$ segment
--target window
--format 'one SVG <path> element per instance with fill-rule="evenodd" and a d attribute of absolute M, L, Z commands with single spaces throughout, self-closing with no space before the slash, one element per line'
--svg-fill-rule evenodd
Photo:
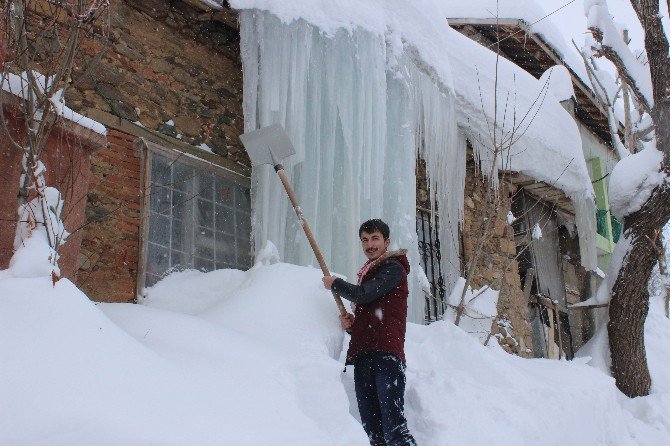
<path fill-rule="evenodd" d="M 441 262 L 440 242 L 437 236 L 439 228 L 436 216 L 435 220 L 436 228 L 432 228 L 430 218 L 430 213 L 421 209 L 417 209 L 417 219 L 416 219 L 420 260 L 420 264 L 426 274 L 431 290 L 431 296 L 425 295 L 425 320 L 427 323 L 442 319 L 445 309 L 446 292 Z"/>
<path fill-rule="evenodd" d="M 232 179 L 233 174 L 224 169 L 176 152 L 173 154 L 166 150 L 160 151 L 149 149 L 147 155 L 147 221 L 144 286 L 151 286 L 171 271 L 189 269 L 208 271 L 224 268 L 247 269 L 251 263 L 250 253 L 251 249 L 250 239 L 251 227 L 249 188 Z"/>

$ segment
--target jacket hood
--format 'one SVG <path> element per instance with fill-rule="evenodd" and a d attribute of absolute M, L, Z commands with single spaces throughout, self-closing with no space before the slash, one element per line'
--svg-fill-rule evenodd
<path fill-rule="evenodd" d="M 409 262 L 406 256 L 407 250 L 405 249 L 401 249 L 393 251 L 388 251 L 377 259 L 373 261 L 368 270 L 369 272 L 382 264 L 387 260 L 393 258 L 401 263 L 404 269 L 406 274 L 409 274 L 410 268 Z"/>

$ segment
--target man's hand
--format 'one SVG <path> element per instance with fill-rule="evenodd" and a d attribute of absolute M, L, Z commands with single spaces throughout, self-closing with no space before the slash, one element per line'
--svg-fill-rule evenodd
<path fill-rule="evenodd" d="M 337 277 L 333 276 L 324 276 L 322 279 L 324 286 L 326 289 L 330 290 L 332 286 L 332 284 Z"/>
<path fill-rule="evenodd" d="M 340 316 L 341 324 L 344 330 L 348 332 L 350 331 L 354 323 L 354 315 L 349 313 L 345 314 L 347 315 L 341 316 L 343 315 Z"/>

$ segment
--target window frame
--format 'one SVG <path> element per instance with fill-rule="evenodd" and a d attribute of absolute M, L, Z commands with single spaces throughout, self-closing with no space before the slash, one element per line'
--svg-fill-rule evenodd
<path fill-rule="evenodd" d="M 139 254 L 136 283 L 136 299 L 142 299 L 146 283 L 149 237 L 149 227 L 151 199 L 150 188 L 152 183 L 151 172 L 152 155 L 155 154 L 170 159 L 173 164 L 178 161 L 201 171 L 229 180 L 238 186 L 250 190 L 252 182 L 250 178 L 223 165 L 224 158 L 221 164 L 198 156 L 197 153 L 200 149 L 169 147 L 148 141 L 140 137 L 134 144 L 135 150 L 140 152 L 141 159 L 140 212 L 140 225 Z M 248 237 L 251 241 L 251 232 Z"/>

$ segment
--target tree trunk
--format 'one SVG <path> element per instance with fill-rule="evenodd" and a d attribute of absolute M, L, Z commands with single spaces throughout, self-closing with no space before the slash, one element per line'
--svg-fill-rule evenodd
<path fill-rule="evenodd" d="M 629 397 L 634 397 L 648 395 L 651 385 L 651 379 L 647 363 L 644 339 L 644 326 L 649 308 L 649 293 L 647 285 L 658 258 L 656 253 L 663 248 L 659 235 L 670 216 L 670 189 L 663 184 L 655 190 L 650 198 L 641 209 L 625 218 L 625 235 L 632 238 L 629 250 L 625 257 L 613 288 L 609 311 L 610 320 L 608 324 L 609 343 L 612 361 L 612 371 L 618 388 Z"/>
<path fill-rule="evenodd" d="M 612 290 L 608 330 L 613 373 L 618 388 L 629 397 L 648 395 L 651 385 L 651 380 L 646 359 L 644 340 L 644 325 L 649 306 L 648 282 L 661 249 L 660 234 L 670 218 L 670 185 L 665 181 L 656 188 L 640 210 L 624 217 L 624 234 L 632 243 L 624 258 Z M 615 65 L 621 77 L 632 89 L 643 109 L 649 113 L 653 121 L 657 149 L 663 153 L 662 170 L 667 176 L 670 172 L 670 59 L 668 55 L 670 45 L 661 20 L 658 0 L 630 0 L 631 4 L 637 15 L 645 35 L 645 45 L 652 84 L 653 102 L 640 89 L 644 79 L 635 79 L 635 73 L 628 72 L 621 56 L 603 40 L 603 30 L 592 28 L 594 38 L 602 44 L 601 53 Z"/>
<path fill-rule="evenodd" d="M 609 343 L 612 361 L 612 372 L 615 378 L 617 387 L 625 394 L 630 397 L 648 395 L 651 384 L 651 378 L 648 369 L 644 339 L 644 326 L 649 307 L 649 295 L 647 287 L 639 285 L 647 282 L 654 263 L 654 256 L 649 255 L 649 242 L 638 237 L 631 247 L 613 288 L 609 311 L 610 320 L 608 324 Z"/>

